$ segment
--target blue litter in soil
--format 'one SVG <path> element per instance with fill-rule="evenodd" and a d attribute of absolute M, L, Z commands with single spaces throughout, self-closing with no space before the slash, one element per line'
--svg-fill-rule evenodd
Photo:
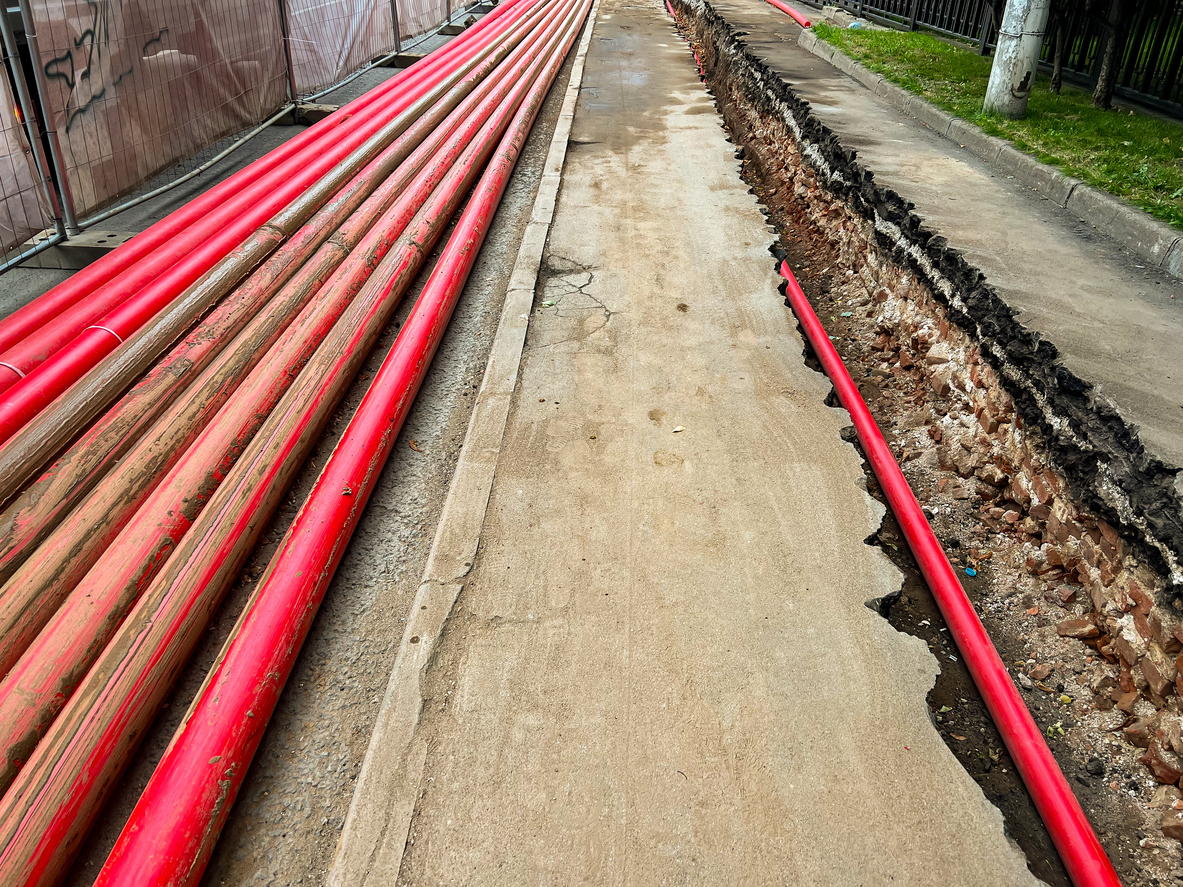
<path fill-rule="evenodd" d="M 964 572 L 969 576 L 973 577 L 977 575 L 977 571 L 971 567 L 967 567 Z"/>

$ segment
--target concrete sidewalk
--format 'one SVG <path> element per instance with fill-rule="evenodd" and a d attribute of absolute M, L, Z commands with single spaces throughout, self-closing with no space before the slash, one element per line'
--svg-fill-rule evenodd
<path fill-rule="evenodd" d="M 934 731 L 924 699 L 940 666 L 920 640 L 898 633 L 864 604 L 897 588 L 899 577 L 879 551 L 864 544 L 882 510 L 865 492 L 859 456 L 838 436 L 847 416 L 822 404 L 829 383 L 804 365 L 796 323 L 777 292 L 768 231 L 685 46 L 658 1 L 603 0 L 596 20 L 554 218 L 488 506 L 464 485 L 497 450 L 467 441 L 432 561 L 457 561 L 457 579 L 427 577 L 408 625 L 330 883 L 617 884 L 987 885 L 1036 883 L 1003 833 L 1002 819 Z M 475 515 L 481 538 L 474 558 L 452 529 Z M 439 632 L 427 620 L 440 607 L 451 611 Z M 446 582 L 463 586 L 453 607 Z M 492 395 L 488 375 L 477 419 Z"/>
<path fill-rule="evenodd" d="M 1147 449 L 1168 462 L 1183 466 L 1183 369 L 1179 357 L 1183 334 L 1183 283 L 1120 246 L 1035 191 L 891 105 L 863 85 L 797 44 L 801 29 L 794 21 L 762 0 L 711 0 L 711 7 L 734 28 L 748 32 L 741 41 L 810 105 L 815 116 L 838 136 L 843 146 L 857 150 L 860 163 L 875 174 L 876 183 L 892 189 L 916 205 L 916 212 L 980 269 L 1005 301 L 1020 312 L 1019 320 L 1058 346 L 1065 365 L 1114 401 L 1126 421 L 1138 426 Z M 817 17 L 817 10 L 797 4 L 806 16 Z"/>

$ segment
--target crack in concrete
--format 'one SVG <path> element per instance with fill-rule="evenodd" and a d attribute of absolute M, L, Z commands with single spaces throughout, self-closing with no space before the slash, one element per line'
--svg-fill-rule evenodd
<path fill-rule="evenodd" d="M 597 280 L 592 267 L 557 254 L 548 254 L 544 259 L 539 275 L 540 288 L 546 297 L 541 308 L 554 308 L 554 316 L 561 319 L 572 319 L 577 316 L 574 312 L 600 311 L 603 315 L 602 323 L 589 329 L 582 329 L 580 333 L 551 342 L 539 343 L 535 348 L 548 348 L 567 343 L 584 340 L 603 330 L 618 312 L 612 310 L 600 299 L 587 290 Z M 564 303 L 579 296 L 593 304 L 581 305 Z M 550 292 L 553 288 L 560 291 L 551 297 Z"/>

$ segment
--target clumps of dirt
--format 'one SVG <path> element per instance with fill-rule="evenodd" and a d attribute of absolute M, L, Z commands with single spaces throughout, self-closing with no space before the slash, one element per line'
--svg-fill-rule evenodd
<path fill-rule="evenodd" d="M 1180 701 L 1172 685 L 1148 684 L 1139 665 L 1131 667 L 1120 651 L 1137 660 L 1137 643 L 1120 636 L 1124 625 L 1163 628 L 1144 587 L 1154 587 L 1154 572 L 1119 550 L 1092 556 L 1106 573 L 1080 555 L 1081 547 L 1106 545 L 1105 522 L 1074 505 L 1064 479 L 1043 461 L 1038 433 L 1023 434 L 1022 423 L 972 352 L 948 347 L 962 336 L 956 326 L 927 346 L 905 318 L 918 307 L 914 283 L 906 304 L 893 293 L 879 303 L 853 275 L 811 296 L 877 420 L 1033 714 L 1127 883 L 1172 883 L 1181 861 L 1172 804 L 1178 798 L 1176 760 L 1170 741 L 1178 736 Z M 906 575 L 903 598 L 888 613 L 893 626 L 927 640 L 943 671 L 929 702 L 938 728 L 958 758 L 1002 811 L 1038 877 L 1051 884 L 1069 884 L 998 736 L 895 524 L 888 520 L 875 539 Z M 1142 655 L 1171 668 L 1180 643 L 1171 635 L 1165 647 L 1142 637 Z M 1144 767 L 1147 751 L 1130 741 L 1132 736 L 1156 748 L 1156 770 Z M 1090 588 L 1105 592 L 1105 615 L 1095 610 Z M 996 401 L 984 409 L 974 401 L 984 397 Z"/>
<path fill-rule="evenodd" d="M 979 271 L 913 212 L 913 206 L 894 191 L 875 185 L 873 174 L 857 162 L 855 152 L 844 148 L 836 136 L 810 113 L 809 106 L 747 49 L 705 0 L 679 0 L 691 28 L 690 37 L 713 85 L 722 85 L 771 128 L 778 129 L 797 146 L 798 154 L 822 183 L 827 194 L 853 217 L 866 222 L 873 233 L 871 240 L 888 257 L 923 280 L 953 322 L 969 333 L 982 349 L 984 359 L 1000 373 L 1024 420 L 1043 431 L 1050 458 L 1071 482 L 1078 498 L 1138 546 L 1167 580 L 1162 592 L 1176 599 L 1183 590 L 1183 506 L 1175 490 L 1176 469 L 1146 452 L 1135 429 L 1124 421 L 1111 403 L 1059 362 L 1057 347 L 1024 327 Z"/>
<path fill-rule="evenodd" d="M 1183 773 L 1182 635 L 1171 603 L 1177 600 L 1183 529 L 1172 469 L 1148 454 L 1115 409 L 1058 363 L 1055 347 L 1024 329 L 976 269 L 922 222 L 899 195 L 874 185 L 873 178 L 785 85 L 757 60 L 704 0 L 676 3 L 736 145 L 743 171 L 782 237 L 781 246 L 857 382 L 990 632 L 1126 884 L 1182 883 L 1183 802 L 1177 785 Z M 935 721 L 953 751 L 1002 810 L 1038 876 L 1052 884 L 1068 881 L 890 516 L 876 539 L 906 575 L 900 602 L 880 604 L 895 626 L 928 640 L 944 671 L 930 699 Z"/>

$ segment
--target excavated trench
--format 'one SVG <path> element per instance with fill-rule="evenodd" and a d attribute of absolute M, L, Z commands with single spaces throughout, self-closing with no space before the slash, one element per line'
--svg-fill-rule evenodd
<path fill-rule="evenodd" d="M 784 83 L 747 50 L 741 38 L 706 2 L 672 0 L 679 22 L 733 142 L 745 179 L 759 198 L 779 241 L 772 252 L 787 258 L 870 407 L 1051 747 L 1126 885 L 1183 884 L 1179 841 L 1183 834 L 1179 779 L 1183 772 L 1183 711 L 1177 691 L 1183 526 L 1173 470 L 1147 452 L 1113 406 L 1057 362 L 1056 347 L 1024 328 L 986 280 L 895 192 L 876 186 L 874 178 Z M 928 699 L 935 723 L 950 748 L 1000 810 L 1035 874 L 1049 884 L 1069 884 L 1067 877 L 890 512 L 873 538 L 906 577 L 899 598 L 870 602 L 897 628 L 926 640 L 943 671 Z M 883 497 L 868 466 L 866 483 L 873 495 Z"/>

